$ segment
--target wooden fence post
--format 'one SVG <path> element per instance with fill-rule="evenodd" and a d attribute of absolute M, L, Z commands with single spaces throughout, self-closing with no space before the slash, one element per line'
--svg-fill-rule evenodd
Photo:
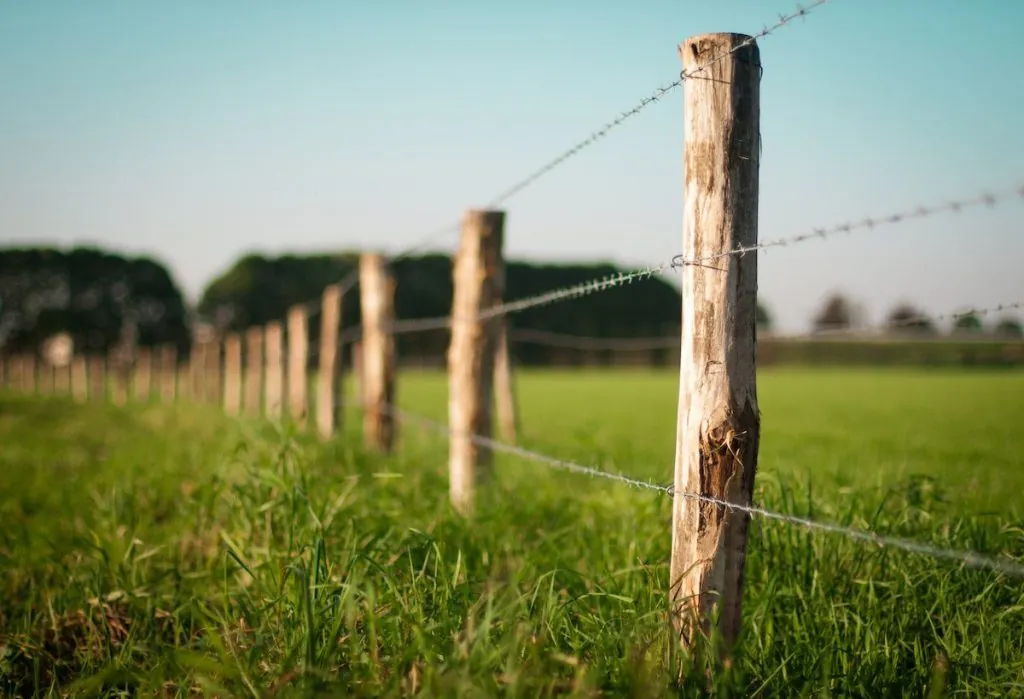
<path fill-rule="evenodd" d="M 135 400 L 142 402 L 149 402 L 152 390 L 152 354 L 149 347 L 139 347 L 137 353 L 134 368 L 134 374 L 133 387 Z"/>
<path fill-rule="evenodd" d="M 288 374 L 289 418 L 301 427 L 306 425 L 308 417 L 308 312 L 306 306 L 302 304 L 291 307 L 287 314 L 288 353 L 287 358 Z"/>
<path fill-rule="evenodd" d="M 231 416 L 238 416 L 241 406 L 241 381 L 242 347 L 241 336 L 237 333 L 228 333 L 224 340 L 224 408 L 226 413 Z"/>
<path fill-rule="evenodd" d="M 710 633 L 714 614 L 722 643 L 717 652 L 725 658 L 739 633 L 749 515 L 696 497 L 711 498 L 744 506 L 751 505 L 758 454 L 760 419 L 756 393 L 755 338 L 757 254 L 722 256 L 707 262 L 682 266 L 682 305 L 681 358 L 675 463 L 670 593 L 674 623 L 684 645 L 692 648 Z M 685 71 L 708 65 L 699 78 L 684 82 L 684 216 L 682 253 L 684 260 L 699 261 L 757 241 L 758 200 L 760 55 L 756 43 L 739 48 L 750 37 L 730 32 L 689 37 L 679 48 Z"/>
<path fill-rule="evenodd" d="M 55 390 L 55 367 L 45 357 L 39 362 L 38 385 L 38 390 L 39 394 L 48 396 L 53 394 Z"/>
<path fill-rule="evenodd" d="M 500 436 L 504 441 L 512 443 L 516 442 L 518 431 L 518 408 L 516 399 L 507 320 L 502 318 L 500 324 L 495 356 L 494 387 L 495 406 Z"/>
<path fill-rule="evenodd" d="M 104 355 L 93 355 L 88 358 L 88 362 L 89 398 L 93 401 L 102 401 L 106 399 L 107 390 L 106 363 Z"/>
<path fill-rule="evenodd" d="M 222 375 L 222 339 L 219 335 L 204 343 L 205 350 L 204 359 L 205 363 L 204 374 L 204 401 L 212 405 L 222 405 L 223 396 Z"/>
<path fill-rule="evenodd" d="M 342 296 L 341 286 L 335 284 L 324 288 L 321 304 L 321 321 L 318 362 L 316 423 L 320 438 L 325 439 L 332 437 L 340 420 L 340 412 L 336 404 L 336 392 L 344 391 L 339 380 L 340 371 L 339 352 L 339 336 L 341 324 Z"/>
<path fill-rule="evenodd" d="M 364 438 L 369 446 L 385 453 L 392 449 L 395 441 L 395 417 L 389 408 L 394 403 L 396 355 L 394 337 L 389 329 L 393 322 L 395 282 L 381 255 L 374 253 L 362 254 L 360 261 L 360 294 L 363 331 L 362 338 L 362 374 L 364 422 Z"/>
<path fill-rule="evenodd" d="M 265 356 L 266 360 L 265 375 L 265 411 L 266 417 L 272 420 L 280 420 L 282 412 L 283 382 L 283 328 L 280 321 L 271 321 L 265 327 Z"/>
<path fill-rule="evenodd" d="M 23 392 L 27 395 L 36 395 L 39 391 L 38 362 L 34 353 L 29 352 L 23 355 L 22 360 L 22 370 Z"/>
<path fill-rule="evenodd" d="M 107 362 L 108 371 L 112 374 L 111 398 L 114 405 L 121 406 L 125 405 L 128 399 L 129 383 L 129 379 L 131 372 L 131 360 L 127 357 L 116 351 L 108 353 Z"/>
<path fill-rule="evenodd" d="M 264 367 L 263 360 L 263 330 L 261 326 L 249 328 L 246 333 L 245 345 L 246 365 L 244 380 L 244 397 L 245 413 L 250 417 L 256 418 L 260 416 L 262 397 L 261 393 Z"/>
<path fill-rule="evenodd" d="M 88 369 L 87 358 L 83 355 L 77 355 L 72 357 L 71 364 L 71 390 L 74 400 L 78 402 L 86 402 L 89 394 Z"/>
<path fill-rule="evenodd" d="M 54 367 L 55 376 L 54 383 L 54 387 L 55 393 L 62 396 L 66 396 L 70 394 L 70 385 L 71 371 L 70 356 L 64 363 Z"/>
<path fill-rule="evenodd" d="M 457 510 L 467 512 L 472 508 L 476 481 L 487 478 L 493 457 L 491 450 L 473 441 L 473 435 L 490 438 L 492 434 L 491 406 L 496 353 L 503 317 L 479 319 L 481 312 L 501 302 L 504 285 L 504 262 L 502 258 L 505 212 L 469 210 L 463 218 L 461 240 L 453 265 L 453 295 L 451 336 L 447 359 L 449 376 L 450 482 L 450 500 Z"/>
<path fill-rule="evenodd" d="M 206 365 L 205 360 L 205 344 L 197 340 L 193 340 L 189 353 L 188 364 L 188 400 L 195 402 L 201 402 L 203 394 L 204 378 Z"/>
<path fill-rule="evenodd" d="M 160 396 L 162 401 L 166 403 L 172 403 L 176 401 L 178 384 L 178 372 L 177 349 L 173 344 L 167 344 L 160 347 L 159 366 L 161 378 Z"/>

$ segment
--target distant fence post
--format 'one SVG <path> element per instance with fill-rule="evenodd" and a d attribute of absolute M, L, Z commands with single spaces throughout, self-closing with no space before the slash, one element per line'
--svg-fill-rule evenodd
<path fill-rule="evenodd" d="M 106 399 L 107 390 L 106 363 L 104 355 L 92 355 L 88 359 L 89 398 L 93 401 L 102 401 Z"/>
<path fill-rule="evenodd" d="M 518 434 L 518 409 L 515 391 L 507 319 L 501 318 L 496 348 L 494 374 L 494 391 L 496 415 L 501 438 L 507 442 L 515 442 Z"/>
<path fill-rule="evenodd" d="M 450 482 L 450 499 L 455 508 L 465 513 L 473 507 L 476 479 L 486 477 L 493 458 L 491 451 L 472 440 L 474 434 L 490 439 L 492 432 L 491 406 L 496 352 L 503 318 L 497 317 L 481 320 L 479 314 L 502 300 L 504 281 L 504 263 L 502 257 L 505 212 L 469 210 L 463 217 L 461 240 L 452 269 L 454 290 L 451 317 L 451 336 L 447 359 L 449 376 Z"/>
<path fill-rule="evenodd" d="M 166 403 L 172 403 L 176 401 L 177 397 L 178 381 L 178 371 L 177 350 L 175 345 L 167 344 L 160 347 L 159 362 L 159 369 L 161 377 L 160 396 L 162 401 Z"/>
<path fill-rule="evenodd" d="M 77 355 L 72 357 L 71 364 L 71 390 L 74 400 L 78 402 L 87 402 L 89 391 L 87 358 L 83 355 Z"/>
<path fill-rule="evenodd" d="M 39 363 L 39 367 L 38 390 L 40 395 L 52 395 L 55 390 L 55 368 L 51 362 L 44 357 Z"/>
<path fill-rule="evenodd" d="M 112 403 L 118 406 L 126 405 L 128 399 L 129 381 L 131 370 L 131 359 L 116 350 L 108 354 L 107 362 L 108 372 L 112 374 L 112 380 L 111 393 Z"/>
<path fill-rule="evenodd" d="M 133 387 L 135 400 L 143 402 L 149 402 L 152 390 L 152 354 L 149 347 L 140 347 L 138 350 L 134 367 L 134 374 Z"/>
<path fill-rule="evenodd" d="M 205 367 L 205 355 L 204 344 L 198 340 L 193 340 L 189 353 L 188 366 L 188 399 L 195 402 L 202 402 L 203 398 L 203 391 Z"/>
<path fill-rule="evenodd" d="M 246 366 L 244 378 L 244 402 L 246 415 L 254 418 L 260 416 L 262 400 L 262 383 L 264 367 L 263 358 L 263 337 L 264 329 L 260 326 L 248 328 L 245 337 L 245 360 Z"/>
<path fill-rule="evenodd" d="M 62 364 L 56 365 L 54 369 L 55 376 L 54 381 L 54 389 L 55 393 L 62 396 L 66 396 L 70 394 L 70 384 L 71 358 L 67 357 Z"/>
<path fill-rule="evenodd" d="M 203 393 L 205 402 L 212 405 L 222 405 L 223 396 L 222 373 L 222 339 L 219 334 L 204 343 L 204 389 Z"/>
<path fill-rule="evenodd" d="M 23 355 L 22 362 L 23 392 L 28 395 L 36 395 L 39 391 L 38 362 L 34 353 L 30 352 Z"/>
<path fill-rule="evenodd" d="M 721 657 L 726 657 L 739 634 L 749 515 L 695 497 L 713 498 L 744 506 L 751 505 L 758 454 L 760 421 L 756 392 L 755 337 L 757 254 L 722 256 L 705 263 L 684 264 L 682 268 L 682 316 L 678 422 L 676 440 L 670 592 L 674 623 L 684 645 L 693 648 L 700 636 L 708 636 L 716 611 Z M 760 55 L 755 42 L 740 48 L 749 37 L 731 32 L 691 36 L 679 48 L 685 71 L 707 66 L 699 78 L 684 81 L 684 216 L 682 252 L 684 260 L 699 261 L 757 241 L 758 200 Z"/>
<path fill-rule="evenodd" d="M 304 428 L 308 418 L 308 310 L 304 304 L 291 307 L 287 314 L 287 336 L 288 348 L 287 361 L 288 371 L 289 419 Z"/>
<path fill-rule="evenodd" d="M 341 419 L 336 402 L 336 393 L 343 391 L 339 378 L 340 371 L 339 352 L 339 334 L 341 325 L 342 293 L 341 287 L 336 284 L 324 288 L 321 304 L 321 321 L 318 362 L 316 423 L 319 436 L 323 439 L 331 438 Z"/>
<path fill-rule="evenodd" d="M 395 439 L 395 417 L 389 407 L 394 402 L 396 357 L 394 339 L 389 326 L 393 323 L 395 282 L 381 255 L 374 253 L 362 254 L 360 261 L 360 293 L 363 331 L 362 348 L 362 368 L 364 435 L 367 444 L 380 451 L 387 452 L 392 449 Z"/>
<path fill-rule="evenodd" d="M 271 420 L 280 420 L 282 413 L 283 383 L 283 327 L 280 321 L 271 321 L 265 327 L 265 357 L 266 361 L 265 372 L 265 413 L 267 418 Z"/>
<path fill-rule="evenodd" d="M 230 333 L 225 336 L 224 343 L 224 408 L 227 415 L 235 416 L 239 414 L 241 406 L 241 379 L 242 347 L 241 336 L 237 333 Z"/>

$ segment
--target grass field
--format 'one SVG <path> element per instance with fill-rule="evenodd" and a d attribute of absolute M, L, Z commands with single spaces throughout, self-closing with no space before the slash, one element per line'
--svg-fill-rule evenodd
<path fill-rule="evenodd" d="M 0 685 L 7 696 L 396 696 L 700 696 L 704 676 L 691 672 L 681 689 L 672 683 L 682 656 L 673 645 L 666 602 L 670 509 L 667 497 L 502 456 L 472 520 L 461 520 L 447 507 L 446 446 L 441 438 L 406 426 L 401 447 L 392 458 L 363 452 L 353 414 L 344 437 L 325 445 L 289 429 L 227 420 L 214 408 L 195 406 L 82 407 L 63 400 L 33 400 L 0 396 Z M 1017 372 L 777 370 L 759 374 L 763 432 L 755 500 L 766 508 L 849 524 L 940 545 L 1024 559 L 1024 374 Z M 746 585 L 744 633 L 730 665 L 715 676 L 716 696 L 1024 696 L 1024 581 L 767 520 L 752 526 Z M 677 382 L 674 374 L 529 372 L 518 378 L 524 445 L 549 454 L 664 483 L 671 481 Z M 447 389 L 443 375 L 409 374 L 400 378 L 397 401 L 402 407 L 444 420 Z"/>

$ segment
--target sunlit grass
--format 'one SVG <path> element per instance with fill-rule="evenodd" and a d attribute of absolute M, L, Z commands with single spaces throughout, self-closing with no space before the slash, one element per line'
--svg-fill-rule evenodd
<path fill-rule="evenodd" d="M 361 449 L 356 414 L 349 413 L 344 437 L 321 445 L 307 433 L 226 419 L 215 408 L 192 406 L 89 406 L 0 397 L 0 685 L 9 696 L 77 695 L 368 696 L 420 694 L 424 696 L 694 696 L 705 686 L 702 673 L 691 673 L 683 690 L 673 686 L 679 655 L 666 619 L 670 510 L 667 497 L 548 469 L 517 458 L 501 457 L 471 520 L 456 517 L 448 506 L 444 439 L 407 425 L 395 456 L 377 456 Z M 1024 375 L 1017 373 L 821 371 L 764 371 L 759 380 L 763 432 L 756 500 L 769 509 L 827 519 L 930 543 L 1022 559 L 1024 550 L 1020 494 L 1024 489 Z M 1021 696 L 1024 685 L 1024 581 L 774 522 L 760 522 L 751 529 L 743 635 L 730 667 L 714 676 L 719 696 L 924 696 L 942 688 L 949 695 Z M 671 481 L 677 382 L 672 373 L 533 373 L 519 377 L 523 445 L 564 458 L 664 483 Z M 444 375 L 410 373 L 399 380 L 400 406 L 442 420 L 447 416 Z"/>

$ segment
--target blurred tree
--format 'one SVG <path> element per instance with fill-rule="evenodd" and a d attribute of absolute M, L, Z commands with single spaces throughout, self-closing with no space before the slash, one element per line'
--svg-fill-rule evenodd
<path fill-rule="evenodd" d="M 887 317 L 886 326 L 890 332 L 900 334 L 934 334 L 936 330 L 932 321 L 920 310 L 909 304 L 902 303 L 894 307 Z"/>
<path fill-rule="evenodd" d="M 983 329 L 983 324 L 979 316 L 973 312 L 969 312 L 962 315 L 957 316 L 953 324 L 953 334 L 958 335 L 976 335 L 982 333 Z"/>
<path fill-rule="evenodd" d="M 821 309 L 813 320 L 813 331 L 837 330 L 847 329 L 852 326 L 854 312 L 850 300 L 840 293 L 834 293 L 826 299 Z"/>
<path fill-rule="evenodd" d="M 995 328 L 995 333 L 997 337 L 1008 339 L 1019 339 L 1024 338 L 1024 326 L 1019 320 L 1012 318 L 1004 318 L 999 321 Z"/>
<path fill-rule="evenodd" d="M 773 327 L 773 318 L 767 306 L 758 298 L 756 308 L 756 325 L 759 332 L 770 332 Z"/>
<path fill-rule="evenodd" d="M 81 247 L 66 251 L 49 248 L 12 248 L 0 250 L 0 346 L 17 351 L 38 350 L 48 337 L 64 331 L 69 332 L 77 352 L 108 352 L 129 330 L 143 346 L 172 342 L 182 350 L 188 346 L 187 316 L 183 297 L 165 267 L 148 258 L 129 258 L 94 248 Z"/>
<path fill-rule="evenodd" d="M 210 283 L 201 296 L 198 309 L 203 319 L 223 329 L 238 330 L 284 317 L 288 306 L 317 299 L 326 285 L 337 282 L 358 266 L 358 253 L 343 253 L 335 255 L 287 256 L 272 259 L 250 254 L 240 259 L 228 271 Z M 600 294 L 580 297 L 567 302 L 537 306 L 507 317 L 512 327 L 600 337 L 645 337 L 679 333 L 681 298 L 678 289 L 660 278 L 615 287 Z M 449 256 L 434 254 L 398 259 L 391 267 L 396 279 L 395 317 L 406 319 L 446 316 L 452 310 L 452 262 Z M 612 264 L 532 264 L 507 261 L 504 299 L 509 301 L 619 273 L 620 269 Z M 447 330 L 404 334 L 397 338 L 399 354 L 443 356 L 449 343 Z M 342 323 L 345 328 L 360 324 L 358 287 L 344 297 Z M 517 359 L 531 363 L 543 363 L 552 350 L 539 344 L 523 344 L 516 348 Z M 319 325 L 310 323 L 311 341 L 318 340 Z"/>

